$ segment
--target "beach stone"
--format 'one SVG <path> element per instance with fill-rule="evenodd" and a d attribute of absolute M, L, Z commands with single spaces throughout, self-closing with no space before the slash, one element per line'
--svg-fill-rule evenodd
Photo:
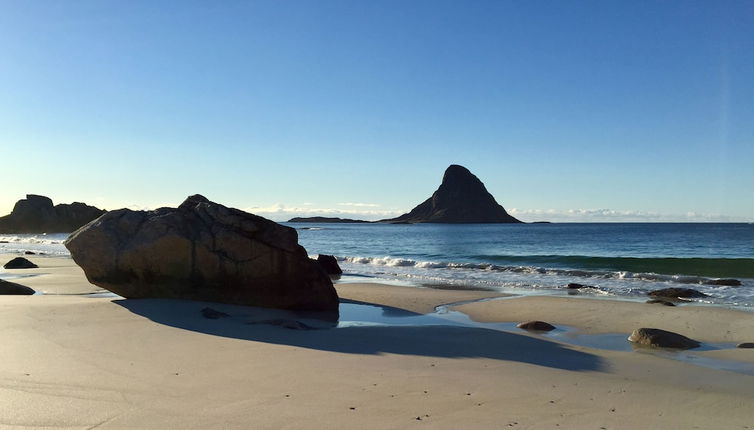
<path fill-rule="evenodd" d="M 162 208 L 151 211 L 134 211 L 126 209 L 111 211 L 73 233 L 64 243 L 76 263 L 81 266 L 90 282 L 126 298 L 177 298 L 295 310 L 330 311 L 337 315 L 338 297 L 329 277 L 299 244 L 296 230 L 258 216 L 212 202 L 199 194 L 190 197 L 177 208 Z"/>
<path fill-rule="evenodd" d="M 25 269 L 38 268 L 38 266 L 27 259 L 22 257 L 17 257 L 7 262 L 3 267 L 6 269 Z"/>
<path fill-rule="evenodd" d="M 704 283 L 710 285 L 729 286 L 741 286 L 742 284 L 740 280 L 736 279 L 712 279 L 714 280 L 709 280 Z"/>
<path fill-rule="evenodd" d="M 566 288 L 571 289 L 593 288 L 595 288 L 593 286 L 576 283 L 570 283 L 568 284 L 567 284 Z"/>
<path fill-rule="evenodd" d="M 318 254 L 317 261 L 326 273 L 330 275 L 338 275 L 342 274 L 342 270 L 339 266 L 337 260 L 334 256 L 330 255 L 326 255 Z"/>
<path fill-rule="evenodd" d="M 679 334 L 655 328 L 640 328 L 633 331 L 627 340 L 636 344 L 647 346 L 680 349 L 692 349 L 700 346 L 699 342 Z"/>
<path fill-rule="evenodd" d="M 707 297 L 707 294 L 701 292 L 697 290 L 688 288 L 667 288 L 649 292 L 648 295 L 652 297 L 679 298 L 696 298 Z"/>
<path fill-rule="evenodd" d="M 541 331 L 551 331 L 557 328 L 556 327 L 546 322 L 542 321 L 527 321 L 529 322 L 524 322 L 517 324 L 517 328 L 526 330 Z"/>
<path fill-rule="evenodd" d="M 747 349 L 754 348 L 754 342 L 744 342 L 736 345 L 737 348 L 742 348 Z"/>
<path fill-rule="evenodd" d="M 674 303 L 666 300 L 658 299 L 650 299 L 652 300 L 647 300 L 646 303 L 651 304 L 661 304 L 665 306 L 676 306 Z"/>
<path fill-rule="evenodd" d="M 0 280 L 0 295 L 31 295 L 36 294 L 34 290 L 28 287 L 18 284 L 2 280 Z"/>

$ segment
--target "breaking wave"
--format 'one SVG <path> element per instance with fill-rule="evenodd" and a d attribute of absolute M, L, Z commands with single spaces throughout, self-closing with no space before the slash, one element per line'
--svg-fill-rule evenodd
<path fill-rule="evenodd" d="M 730 277 L 732 272 L 740 277 L 754 277 L 754 276 L 741 276 L 753 267 L 741 267 L 744 263 L 731 264 L 729 270 L 712 270 L 705 272 L 697 270 L 697 273 L 724 273 L 725 278 L 718 276 L 702 276 L 694 274 L 679 274 L 657 273 L 663 270 L 669 270 L 673 267 L 686 267 L 692 263 L 686 261 L 684 265 L 673 262 L 669 263 L 665 260 L 728 260 L 726 259 L 704 259 L 700 258 L 678 259 L 649 259 L 555 256 L 511 257 L 519 262 L 530 262 L 539 258 L 544 262 L 558 261 L 556 257 L 563 257 L 562 263 L 567 262 L 573 266 L 579 257 L 597 267 L 609 269 L 611 264 L 615 270 L 581 269 L 537 266 L 539 265 L 505 265 L 489 263 L 417 261 L 410 259 L 385 257 L 355 257 L 347 256 L 336 258 L 347 263 L 373 265 L 392 267 L 412 267 L 422 269 L 461 269 L 494 272 L 501 272 L 525 274 L 552 275 L 585 278 L 622 280 L 627 279 L 655 282 L 670 282 L 677 283 L 722 286 L 740 286 L 742 281 Z M 651 270 L 641 271 L 625 270 L 629 268 L 642 268 Z M 748 261 L 750 265 L 754 264 L 753 259 L 734 259 Z M 651 260 L 638 263 L 633 260 Z M 633 264 L 617 264 L 626 261 Z M 594 264 L 601 259 L 603 264 Z"/>

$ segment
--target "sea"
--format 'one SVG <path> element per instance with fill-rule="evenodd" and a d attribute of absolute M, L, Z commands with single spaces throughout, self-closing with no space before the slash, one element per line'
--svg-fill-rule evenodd
<path fill-rule="evenodd" d="M 297 229 L 300 242 L 311 256 L 326 254 L 336 256 L 344 273 L 338 282 L 370 282 L 445 289 L 482 289 L 518 295 L 574 295 L 587 298 L 602 298 L 644 301 L 649 291 L 668 287 L 694 288 L 709 296 L 695 300 L 701 304 L 754 311 L 754 223 L 568 223 L 516 224 L 320 224 L 296 223 L 286 225 Z M 58 256 L 69 256 L 63 244 L 68 234 L 22 235 L 0 235 L 0 253 L 29 251 Z M 587 286 L 577 290 L 566 288 L 570 282 Z"/>

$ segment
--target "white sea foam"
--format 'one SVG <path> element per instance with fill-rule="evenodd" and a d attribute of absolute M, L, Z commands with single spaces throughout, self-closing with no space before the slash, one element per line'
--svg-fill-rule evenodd
<path fill-rule="evenodd" d="M 522 293 L 521 289 L 529 291 L 562 291 L 565 285 L 572 282 L 583 283 L 593 286 L 580 291 L 580 294 L 588 294 L 600 296 L 644 297 L 648 291 L 683 284 L 691 285 L 709 295 L 712 302 L 736 305 L 743 302 L 745 306 L 751 306 L 754 296 L 754 284 L 750 279 L 743 279 L 744 288 L 716 285 L 717 279 L 697 276 L 666 275 L 653 273 L 635 273 L 623 271 L 578 270 L 529 266 L 506 266 L 484 263 L 424 261 L 390 257 L 340 256 L 337 258 L 345 272 L 372 276 L 390 280 L 408 280 L 418 284 L 437 284 L 453 286 L 468 286 Z"/>
<path fill-rule="evenodd" d="M 69 234 L 42 234 L 10 234 L 0 235 L 0 253 L 21 253 L 28 252 L 41 253 L 49 255 L 70 255 L 63 243 Z"/>

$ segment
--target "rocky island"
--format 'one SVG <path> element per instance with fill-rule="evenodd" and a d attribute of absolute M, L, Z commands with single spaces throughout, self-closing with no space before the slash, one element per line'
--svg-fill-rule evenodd
<path fill-rule="evenodd" d="M 18 201 L 10 214 L 0 218 L 0 233 L 61 233 L 74 231 L 105 213 L 107 211 L 78 202 L 54 205 L 50 198 L 39 195 L 27 194 L 26 198 Z"/>
<path fill-rule="evenodd" d="M 465 167 L 458 165 L 451 165 L 445 171 L 441 185 L 432 196 L 409 212 L 396 218 L 379 221 L 385 223 L 521 223 L 521 221 L 508 214 L 487 190 L 483 183 Z"/>
<path fill-rule="evenodd" d="M 369 223 L 370 221 L 351 219 L 346 218 L 330 217 L 315 216 L 313 217 L 294 217 L 286 222 L 293 223 Z"/>

